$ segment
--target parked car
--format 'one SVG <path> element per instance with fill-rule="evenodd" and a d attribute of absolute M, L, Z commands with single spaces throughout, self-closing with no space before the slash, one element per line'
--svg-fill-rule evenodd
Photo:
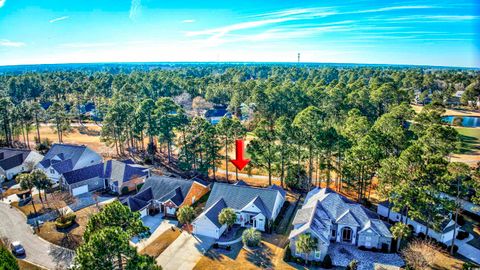
<path fill-rule="evenodd" d="M 12 242 L 10 246 L 12 253 L 17 256 L 25 255 L 25 250 L 21 243 L 17 241 L 13 242 Z"/>

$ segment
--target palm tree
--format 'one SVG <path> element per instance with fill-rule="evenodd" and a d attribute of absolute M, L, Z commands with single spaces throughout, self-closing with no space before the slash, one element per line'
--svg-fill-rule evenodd
<path fill-rule="evenodd" d="M 190 231 L 190 225 L 193 220 L 195 217 L 195 211 L 192 206 L 185 205 L 181 207 L 180 207 L 176 214 L 179 221 L 187 226 L 187 230 Z"/>
<path fill-rule="evenodd" d="M 219 221 L 219 223 L 223 225 L 226 224 L 229 230 L 233 224 L 235 224 L 237 217 L 235 211 L 231 208 L 223 208 L 218 217 Z"/>
<path fill-rule="evenodd" d="M 32 192 L 32 189 L 35 187 L 34 184 L 33 178 L 31 174 L 27 174 L 23 173 L 24 174 L 21 174 L 16 177 L 16 181 L 19 183 L 22 190 L 28 190 L 31 195 L 31 200 L 32 206 L 34 210 L 35 216 L 37 215 L 37 212 L 35 207 L 34 200 Z"/>
<path fill-rule="evenodd" d="M 51 181 L 49 180 L 47 176 L 43 171 L 39 170 L 35 170 L 30 173 L 30 174 L 33 180 L 32 180 L 35 187 L 39 192 L 39 197 L 43 206 L 44 206 L 42 197 L 41 192 L 42 189 L 44 192 L 44 198 L 46 202 L 47 200 L 46 190 L 50 188 L 52 185 Z"/>
<path fill-rule="evenodd" d="M 397 244 L 396 251 L 398 252 L 400 248 L 401 239 L 407 237 L 411 232 L 410 228 L 405 224 L 401 222 L 397 222 L 390 229 L 395 240 L 396 239 L 397 240 Z"/>
<path fill-rule="evenodd" d="M 297 252 L 306 254 L 305 255 L 305 262 L 308 263 L 308 254 L 315 250 L 317 247 L 317 239 L 313 237 L 308 233 L 307 233 L 305 234 L 300 235 L 295 243 L 295 245 Z"/>

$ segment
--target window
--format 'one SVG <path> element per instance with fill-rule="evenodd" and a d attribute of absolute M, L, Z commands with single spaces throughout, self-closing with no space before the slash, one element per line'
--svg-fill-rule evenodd
<path fill-rule="evenodd" d="M 321 250 L 315 250 L 315 254 L 314 255 L 316 259 L 320 259 L 321 252 L 319 251 Z"/>
<path fill-rule="evenodd" d="M 345 242 L 351 242 L 352 238 L 352 229 L 348 227 L 344 227 L 346 228 L 343 228 L 342 233 L 342 240 Z"/>
<path fill-rule="evenodd" d="M 55 173 L 54 169 L 50 169 L 50 173 L 53 174 Z"/>
<path fill-rule="evenodd" d="M 333 229 L 331 235 L 331 236 L 335 238 L 336 236 L 336 230 Z"/>

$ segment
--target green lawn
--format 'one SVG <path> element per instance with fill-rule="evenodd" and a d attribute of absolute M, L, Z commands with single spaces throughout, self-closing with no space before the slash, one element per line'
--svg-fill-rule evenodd
<path fill-rule="evenodd" d="M 459 153 L 464 154 L 470 154 L 479 150 L 480 150 L 480 128 L 471 128 L 459 127 L 455 127 L 455 129 L 459 132 L 461 139 L 462 142 L 461 147 Z"/>

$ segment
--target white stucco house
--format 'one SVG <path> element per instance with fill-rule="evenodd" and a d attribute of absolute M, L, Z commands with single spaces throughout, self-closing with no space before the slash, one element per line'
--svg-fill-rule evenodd
<path fill-rule="evenodd" d="M 405 215 L 399 213 L 392 210 L 393 205 L 389 201 L 384 201 L 378 204 L 377 212 L 381 217 L 387 218 L 391 221 L 396 222 L 403 222 L 407 219 L 407 224 L 412 230 L 415 235 L 422 234 L 427 234 L 427 226 L 423 221 L 406 218 Z M 435 230 L 432 228 L 428 229 L 428 235 L 438 241 L 447 245 L 451 244 L 452 238 L 457 236 L 458 232 L 461 227 L 457 224 L 451 219 L 450 215 L 446 215 L 444 221 L 440 225 L 439 230 Z M 454 230 L 455 226 L 457 227 L 456 233 L 454 236 Z"/>
<path fill-rule="evenodd" d="M 201 213 L 193 223 L 193 233 L 214 238 L 218 240 L 228 226 L 219 223 L 218 216 L 224 208 L 232 208 L 236 213 L 237 217 L 236 224 L 245 227 L 252 227 L 260 231 L 267 231 L 276 219 L 285 200 L 285 191 L 280 187 L 274 185 L 267 188 L 260 188 L 248 186 L 245 183 L 234 185 L 222 183 L 215 183 L 205 207 L 205 211 Z"/>
<path fill-rule="evenodd" d="M 58 183 L 62 175 L 67 172 L 77 170 L 89 166 L 97 164 L 102 162 L 102 157 L 97 153 L 84 145 L 62 144 L 54 144 L 46 154 L 42 161 L 41 160 L 37 166 L 37 168 L 45 172 L 52 181 L 54 183 Z"/>
<path fill-rule="evenodd" d="M 0 183 L 6 180 L 10 180 L 17 175 L 21 173 L 28 172 L 35 168 L 36 165 L 43 159 L 42 155 L 34 151 L 25 149 L 4 148 L 0 148 Z"/>
<path fill-rule="evenodd" d="M 305 254 L 298 252 L 295 247 L 295 243 L 301 235 L 307 234 L 316 239 L 317 244 L 317 248 L 309 254 L 307 256 L 309 260 L 322 261 L 327 253 L 331 242 L 336 242 L 370 249 L 374 248 L 380 250 L 389 251 L 391 246 L 392 236 L 386 224 L 380 220 L 378 215 L 359 204 L 348 199 L 330 189 L 317 187 L 308 193 L 301 209 L 298 210 L 293 221 L 293 229 L 289 235 L 290 243 L 290 248 L 294 256 L 305 258 Z"/>

